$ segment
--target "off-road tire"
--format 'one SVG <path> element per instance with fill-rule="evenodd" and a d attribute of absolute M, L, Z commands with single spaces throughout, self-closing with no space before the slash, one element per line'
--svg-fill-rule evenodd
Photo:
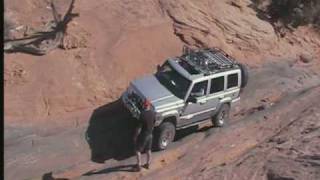
<path fill-rule="evenodd" d="M 228 122 L 229 120 L 229 116 L 230 106 L 227 104 L 223 104 L 220 108 L 218 112 L 212 119 L 212 124 L 213 122 L 214 127 L 221 127 L 225 126 Z"/>
<path fill-rule="evenodd" d="M 154 148 L 157 150 L 163 150 L 167 148 L 170 143 L 174 140 L 175 134 L 175 126 L 173 123 L 169 122 L 163 122 L 162 124 L 155 129 L 155 136 L 154 141 L 155 139 Z"/>
<path fill-rule="evenodd" d="M 249 75 L 248 70 L 246 66 L 240 63 L 238 64 L 241 70 L 241 88 L 247 87 L 246 86 L 247 84 L 249 79 Z"/>

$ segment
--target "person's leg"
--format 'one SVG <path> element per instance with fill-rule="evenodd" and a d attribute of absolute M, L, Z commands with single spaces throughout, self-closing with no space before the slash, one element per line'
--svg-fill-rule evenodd
<path fill-rule="evenodd" d="M 137 165 L 141 166 L 141 153 L 138 151 L 136 151 L 137 163 Z"/>
<path fill-rule="evenodd" d="M 151 155 L 152 141 L 152 136 L 149 136 L 147 142 L 146 147 L 147 161 L 145 165 L 145 166 L 148 170 L 151 162 Z"/>
<path fill-rule="evenodd" d="M 136 151 L 136 156 L 137 160 L 136 169 L 138 171 L 140 171 L 141 167 L 141 153 L 142 152 Z"/>
<path fill-rule="evenodd" d="M 151 150 L 148 150 L 147 153 L 147 160 L 146 167 L 148 170 L 151 162 Z"/>
<path fill-rule="evenodd" d="M 140 171 L 141 169 L 141 153 L 143 149 L 143 140 L 141 135 L 139 133 L 139 137 L 138 135 L 135 142 L 135 150 L 137 163 L 135 167 L 136 172 L 137 171 Z"/>

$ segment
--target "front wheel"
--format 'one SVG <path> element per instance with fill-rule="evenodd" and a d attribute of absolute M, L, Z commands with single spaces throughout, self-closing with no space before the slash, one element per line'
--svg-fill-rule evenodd
<path fill-rule="evenodd" d="M 230 107 L 228 104 L 223 104 L 220 109 L 218 113 L 212 118 L 213 125 L 216 127 L 221 127 L 225 126 L 225 125 L 229 119 L 229 115 Z"/>
<path fill-rule="evenodd" d="M 156 150 L 163 150 L 167 148 L 170 143 L 174 140 L 175 134 L 175 127 L 173 123 L 169 122 L 164 122 L 156 129 L 155 136 L 155 146 Z"/>

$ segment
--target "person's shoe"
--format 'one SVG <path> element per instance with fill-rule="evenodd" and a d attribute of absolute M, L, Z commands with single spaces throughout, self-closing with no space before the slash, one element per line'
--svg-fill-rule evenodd
<path fill-rule="evenodd" d="M 149 169 L 150 165 L 149 163 L 146 163 L 143 167 L 147 169 Z"/>
<path fill-rule="evenodd" d="M 140 172 L 141 170 L 141 169 L 140 165 L 135 165 L 133 169 L 135 172 Z"/>

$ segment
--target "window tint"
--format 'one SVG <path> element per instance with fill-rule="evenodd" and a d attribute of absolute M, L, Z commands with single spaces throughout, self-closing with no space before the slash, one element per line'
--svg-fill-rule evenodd
<path fill-rule="evenodd" d="M 167 61 L 160 69 L 156 74 L 156 77 L 163 86 L 164 86 L 176 96 L 181 99 L 183 99 L 185 96 L 189 87 L 190 87 L 191 82 L 176 71 L 171 66 Z"/>
<path fill-rule="evenodd" d="M 222 77 L 218 77 L 211 80 L 210 94 L 215 93 L 221 91 L 225 90 L 224 89 L 224 76 L 220 76 Z"/>
<path fill-rule="evenodd" d="M 204 82 L 199 82 L 194 85 L 193 87 L 190 95 L 194 97 L 200 97 L 204 95 L 206 95 L 207 85 L 208 85 L 208 81 L 202 81 Z"/>
<path fill-rule="evenodd" d="M 238 74 L 236 73 L 237 74 L 232 74 L 228 75 L 228 81 L 227 88 L 230 88 L 238 86 Z"/>
<path fill-rule="evenodd" d="M 198 71 L 194 69 L 194 67 L 190 65 L 190 64 L 183 60 L 181 60 L 180 62 L 179 60 L 179 65 L 183 67 L 185 70 L 191 74 L 199 74 L 199 72 Z"/>

